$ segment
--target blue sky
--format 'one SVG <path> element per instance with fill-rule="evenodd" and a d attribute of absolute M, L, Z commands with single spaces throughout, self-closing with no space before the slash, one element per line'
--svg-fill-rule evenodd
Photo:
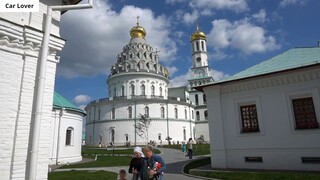
<path fill-rule="evenodd" d="M 107 90 L 106 79 L 109 73 L 110 66 L 115 63 L 117 55 L 130 40 L 129 31 L 136 23 L 136 16 L 140 16 L 140 25 L 146 29 L 147 33 L 146 39 L 149 44 L 160 51 L 160 62 L 166 66 L 170 73 L 171 86 L 181 86 L 185 84 L 190 76 L 191 58 L 190 35 L 195 31 L 195 24 L 197 17 L 200 28 L 207 36 L 208 54 L 209 62 L 214 80 L 219 80 L 236 73 L 294 47 L 301 47 L 316 46 L 320 36 L 320 24 L 319 17 L 320 1 L 316 0 L 108 0 L 94 0 L 94 9 L 89 10 L 69 11 L 61 16 L 61 37 L 67 40 L 64 49 L 60 54 L 61 58 L 57 68 L 57 74 L 55 90 L 82 108 L 90 101 L 107 97 Z"/>

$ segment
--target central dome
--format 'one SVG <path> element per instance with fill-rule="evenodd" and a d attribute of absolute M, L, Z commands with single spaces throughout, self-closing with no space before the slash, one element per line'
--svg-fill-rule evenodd
<path fill-rule="evenodd" d="M 138 24 L 140 23 L 137 23 L 137 26 L 132 27 L 130 31 L 130 34 L 131 38 L 142 38 L 144 39 L 146 35 L 146 31 L 143 27 Z"/>

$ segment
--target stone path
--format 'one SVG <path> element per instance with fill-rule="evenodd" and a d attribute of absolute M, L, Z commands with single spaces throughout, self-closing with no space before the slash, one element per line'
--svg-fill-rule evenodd
<path fill-rule="evenodd" d="M 183 166 L 190 160 L 186 157 L 184 155 L 181 151 L 173 149 L 161 148 L 158 149 L 161 151 L 161 157 L 163 158 L 167 165 L 167 170 L 165 170 L 165 172 L 164 179 L 169 180 L 194 180 L 198 178 L 195 178 L 191 177 L 181 174 Z M 77 170 L 97 171 L 101 170 L 105 171 L 109 171 L 117 173 L 122 169 L 128 170 L 128 166 L 119 166 L 117 167 L 105 167 L 87 168 L 83 168 L 63 169 L 57 169 L 54 171 L 64 171 Z M 133 177 L 128 172 L 127 179 L 131 179 Z"/>

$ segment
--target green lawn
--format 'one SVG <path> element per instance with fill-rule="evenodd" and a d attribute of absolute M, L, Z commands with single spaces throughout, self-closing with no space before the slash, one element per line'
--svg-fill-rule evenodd
<path fill-rule="evenodd" d="M 67 165 L 62 166 L 61 168 L 79 168 L 96 167 L 103 167 L 120 166 L 129 166 L 131 159 L 131 157 L 125 156 L 126 157 L 118 156 L 98 156 L 97 161 L 90 162 L 86 163 L 77 164 Z M 85 158 L 94 158 L 94 156 L 88 156 Z"/>
<path fill-rule="evenodd" d="M 193 144 L 193 155 L 195 156 L 206 155 L 210 154 L 210 144 Z M 177 145 L 165 145 L 162 147 L 166 148 L 170 148 L 177 149 L 181 150 L 181 144 Z"/>
<path fill-rule="evenodd" d="M 48 179 L 51 180 L 80 180 L 78 179 L 85 180 L 113 180 L 117 179 L 117 173 L 110 172 L 104 171 L 92 171 L 94 172 L 88 171 L 70 171 L 66 172 L 50 172 L 48 175 Z"/>
<path fill-rule="evenodd" d="M 82 155 L 89 154 L 89 155 L 94 154 L 121 154 L 132 155 L 133 153 L 133 149 L 135 148 L 124 149 L 118 150 L 114 150 L 114 153 L 112 149 L 107 149 L 109 150 L 105 149 L 95 148 L 84 147 L 82 150 Z M 156 150 L 155 148 L 154 153 L 157 154 L 161 153 L 157 148 Z"/>
<path fill-rule="evenodd" d="M 221 172 L 192 172 L 193 175 L 195 175 L 204 177 L 215 178 L 223 180 L 320 180 L 320 174 L 306 173 L 299 173 L 291 172 L 293 173 L 281 172 L 223 172 L 219 171 Z"/>

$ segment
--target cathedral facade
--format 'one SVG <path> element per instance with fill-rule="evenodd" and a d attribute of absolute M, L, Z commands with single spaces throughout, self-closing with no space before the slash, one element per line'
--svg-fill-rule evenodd
<path fill-rule="evenodd" d="M 129 143 L 132 145 L 141 144 L 151 141 L 164 144 L 186 141 L 190 138 L 196 139 L 200 137 L 205 140 L 209 141 L 208 125 L 206 106 L 205 96 L 200 92 L 193 89 L 192 86 L 198 84 L 211 82 L 214 80 L 209 77 L 209 71 L 206 53 L 206 38 L 204 33 L 200 32 L 198 28 L 191 36 L 193 62 L 193 66 L 192 70 L 193 74 L 188 86 L 173 88 L 169 88 L 169 75 L 168 71 L 159 61 L 159 56 L 153 47 L 146 42 L 146 30 L 138 23 L 130 31 L 131 38 L 128 44 L 124 46 L 122 51 L 117 57 L 116 63 L 111 68 L 110 74 L 107 80 L 109 97 L 90 102 L 85 109 L 87 113 L 86 122 L 86 144 L 95 146 L 98 145 L 125 145 Z"/>

